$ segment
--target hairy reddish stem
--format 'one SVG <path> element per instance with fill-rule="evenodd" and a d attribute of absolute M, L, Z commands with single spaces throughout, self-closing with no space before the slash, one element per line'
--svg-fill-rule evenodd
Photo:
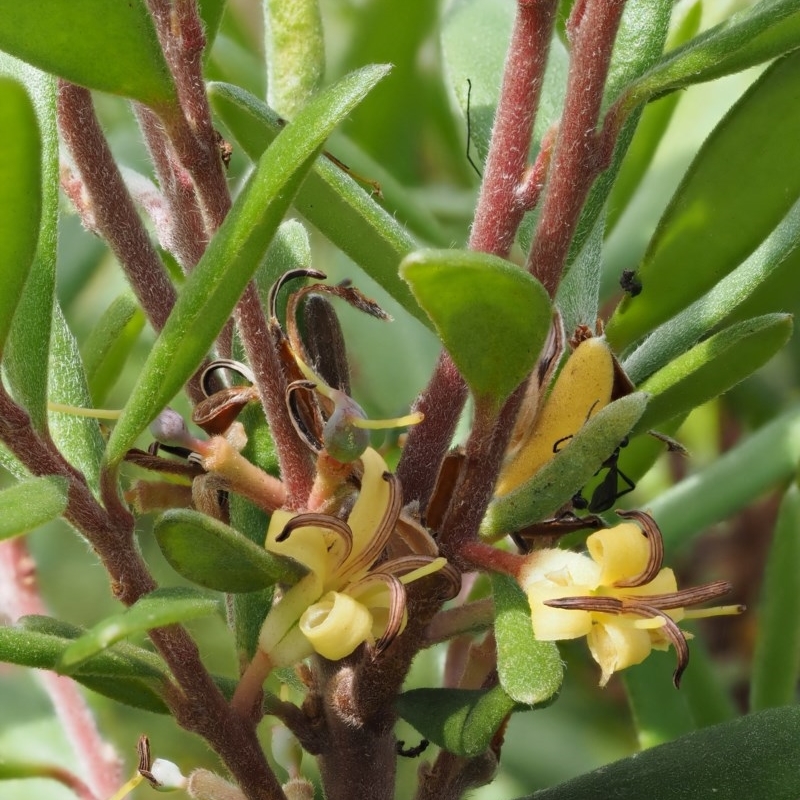
<path fill-rule="evenodd" d="M 425 509 L 435 484 L 440 465 L 449 447 L 462 409 L 467 396 L 466 384 L 447 353 L 442 351 L 430 382 L 415 404 L 413 409 L 424 414 L 423 421 L 409 430 L 407 441 L 397 468 L 397 473 L 403 488 L 403 495 L 405 503 L 418 501 L 421 509 Z"/>
<path fill-rule="evenodd" d="M 557 5 L 556 0 L 519 0 L 506 63 L 487 161 L 469 244 L 470 248 L 504 257 L 508 255 L 526 207 L 519 199 L 519 192 L 524 180 L 535 118 L 542 87 Z"/>
<path fill-rule="evenodd" d="M 550 170 L 538 223 L 527 263 L 528 270 L 544 285 L 551 297 L 555 296 L 582 208 L 592 183 L 608 164 L 610 153 L 607 139 L 597 131 L 604 89 L 616 35 L 625 4 L 625 0 L 587 0 L 576 4 L 569 23 L 572 47 L 565 105 L 553 152 Z"/>
<path fill-rule="evenodd" d="M 58 94 L 58 121 L 61 134 L 71 154 L 88 196 L 89 210 L 98 231 L 106 240 L 123 268 L 141 306 L 156 331 L 161 330 L 176 300 L 176 292 L 137 212 L 98 122 L 88 90 L 60 80 Z"/>

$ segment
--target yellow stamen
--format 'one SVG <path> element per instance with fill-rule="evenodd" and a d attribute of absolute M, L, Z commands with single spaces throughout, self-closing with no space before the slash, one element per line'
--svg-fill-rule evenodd
<path fill-rule="evenodd" d="M 420 412 L 415 412 L 404 416 L 380 420 L 372 420 L 354 417 L 349 418 L 348 422 L 354 427 L 373 430 L 402 427 L 418 424 L 424 419 L 424 415 Z"/>
<path fill-rule="evenodd" d="M 119 789 L 109 800 L 122 800 L 143 781 L 143 777 L 138 771 L 134 776 Z"/>
<path fill-rule="evenodd" d="M 70 414 L 76 416 L 80 416 L 100 419 L 115 420 L 120 418 L 123 410 L 86 408 L 52 402 L 48 402 L 48 410 L 53 412 Z"/>

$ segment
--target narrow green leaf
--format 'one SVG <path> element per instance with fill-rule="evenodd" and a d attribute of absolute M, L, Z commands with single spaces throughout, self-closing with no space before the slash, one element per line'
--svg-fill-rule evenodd
<path fill-rule="evenodd" d="M 206 46 L 204 56 L 207 59 L 215 41 L 226 6 L 226 0 L 199 0 L 198 4 L 199 10 L 203 25 L 206 41 Z"/>
<path fill-rule="evenodd" d="M 325 70 L 325 47 L 321 14 L 318 0 L 302 0 L 289 5 L 279 0 L 267 0 L 264 4 L 265 38 L 265 54 L 267 65 L 267 99 L 270 106 L 283 116 L 292 119 L 300 109 L 320 88 Z"/>
<path fill-rule="evenodd" d="M 64 318 L 60 306 L 56 301 L 53 310 L 52 332 L 49 369 L 49 398 L 52 402 L 90 409 L 92 403 L 77 343 Z M 51 412 L 49 416 L 49 425 L 53 440 L 66 458 L 83 474 L 94 491 L 98 490 L 100 469 L 105 443 L 101 434 L 98 420 L 91 417 L 62 412 Z"/>
<path fill-rule="evenodd" d="M 515 265 L 491 255 L 470 251 L 448 250 L 416 251 L 401 264 L 401 275 L 409 284 L 416 299 L 432 320 L 445 346 L 476 397 L 490 399 L 498 406 L 532 370 L 548 332 L 552 314 L 548 295 L 539 282 Z"/>
<path fill-rule="evenodd" d="M 71 674 L 85 662 L 101 653 L 112 645 L 130 636 L 156 628 L 184 622 L 201 617 L 217 614 L 220 610 L 218 599 L 198 590 L 181 587 L 156 589 L 143 597 L 124 611 L 102 620 L 64 650 L 58 662 L 59 671 Z"/>
<path fill-rule="evenodd" d="M 0 52 L 0 74 L 8 75 L 20 81 L 28 90 L 36 112 L 41 141 L 41 222 L 36 253 L 6 341 L 3 364 L 9 386 L 16 400 L 26 408 L 36 429 L 43 432 L 47 425 L 47 388 L 52 309 L 54 299 L 58 214 L 59 160 L 56 114 L 56 91 L 55 80 L 24 63 Z"/>
<path fill-rule="evenodd" d="M 98 408 L 119 377 L 125 362 L 139 335 L 144 326 L 145 318 L 134 298 L 130 293 L 126 292 L 117 297 L 106 310 L 89 335 L 82 347 L 83 360 L 93 404 Z"/>
<path fill-rule="evenodd" d="M 155 107 L 176 102 L 175 89 L 158 41 L 150 14 L 145 0 L 109 3 L 104 0 L 72 0 L 68 3 L 52 0 L 19 3 L 12 0 L 0 0 L 0 18 L 4 19 L 0 31 L 0 48 L 9 53 L 45 71 L 87 87 L 125 96 Z"/>
<path fill-rule="evenodd" d="M 637 275 L 643 289 L 637 297 L 624 297 L 605 330 L 610 342 L 620 350 L 704 294 L 753 252 L 783 218 L 800 195 L 800 154 L 795 146 L 800 127 L 800 105 L 797 101 L 800 82 L 800 52 L 784 58 L 766 71 L 725 116 L 702 147 L 667 208 L 650 243 Z"/>
<path fill-rule="evenodd" d="M 41 616 L 27 616 L 20 619 L 17 626 L 0 626 L 0 660 L 26 667 L 58 670 L 59 658 L 75 639 L 84 634 L 83 630 L 57 619 Z M 85 675 L 102 676 L 111 678 L 134 677 L 145 679 L 167 679 L 167 670 L 155 655 L 133 645 L 124 644 L 99 654 L 95 659 L 79 668 L 72 676 L 77 679 Z"/>
<path fill-rule="evenodd" d="M 675 739 L 693 730 L 695 726 L 684 693 L 676 690 L 672 683 L 672 676 L 675 666 L 674 653 L 653 653 L 641 663 L 622 671 L 621 676 L 627 695 L 640 748 L 646 749 Z"/>
<path fill-rule="evenodd" d="M 65 478 L 50 476 L 47 477 L 32 478 L 0 491 L 0 540 L 10 538 L 30 531 L 61 515 L 66 508 L 68 483 Z"/>
<path fill-rule="evenodd" d="M 427 739 L 451 753 L 467 758 L 478 756 L 488 748 L 498 730 L 515 707 L 515 702 L 497 685 L 489 690 L 443 689 L 415 689 L 401 694 L 397 699 L 396 706 L 399 714 Z"/>
<path fill-rule="evenodd" d="M 668 553 L 687 543 L 695 534 L 712 525 L 736 514 L 770 489 L 793 478 L 800 462 L 800 406 L 795 405 L 787 412 L 759 429 L 715 460 L 712 464 L 671 487 L 648 503 L 648 510 L 659 523 Z"/>
<path fill-rule="evenodd" d="M 719 800 L 738 800 L 742 798 L 762 798 L 772 800 L 796 800 L 800 786 L 797 773 L 797 741 L 800 734 L 800 707 L 792 706 L 770 710 L 693 732 L 675 741 L 649 750 L 530 796 L 531 800 L 593 800 L 607 797 L 616 800 L 686 800 L 697 798 L 715 798 Z"/>
<path fill-rule="evenodd" d="M 797 0 L 762 0 L 751 7 L 743 10 L 667 55 L 628 90 L 626 105 L 632 107 L 654 96 L 737 72 L 775 58 L 800 46 L 800 10 Z"/>
<path fill-rule="evenodd" d="M 398 267 L 402 258 L 416 248 L 417 244 L 391 214 L 387 213 L 367 192 L 337 166 L 325 158 L 319 158 L 294 199 L 294 207 L 325 236 L 378 283 L 413 316 L 428 326 L 430 321 L 414 301 L 407 286 L 398 276 Z M 257 98 L 240 88 L 222 83 L 212 83 L 209 87 L 209 96 L 214 110 L 252 160 L 256 161 L 281 130 L 278 116 Z"/>
<path fill-rule="evenodd" d="M 494 499 L 488 508 L 481 527 L 481 535 L 490 540 L 496 540 L 508 534 L 552 516 L 568 499 L 581 490 L 631 431 L 644 412 L 647 402 L 647 395 L 638 392 L 616 400 L 591 417 L 578 433 L 545 464 L 529 481 L 506 495 Z"/>
<path fill-rule="evenodd" d="M 348 76 L 316 97 L 281 134 L 261 158 L 253 174 L 206 251 L 184 285 L 175 306 L 151 351 L 123 412 L 109 440 L 107 458 L 110 464 L 118 464 L 138 435 L 182 387 L 205 356 L 259 264 L 292 199 L 329 133 L 357 104 L 370 89 L 388 70 L 382 66 L 372 66 Z"/>
<path fill-rule="evenodd" d="M 162 515 L 154 526 L 155 536 L 167 560 L 175 570 L 188 579 L 204 587 L 231 593 L 251 592 L 266 588 L 280 582 L 295 583 L 304 572 L 301 567 L 289 559 L 276 557 L 234 529 L 201 513 L 186 509 L 173 509 Z"/>
<path fill-rule="evenodd" d="M 0 294 L 0 356 L 10 329 L 13 315 L 18 303 L 33 260 L 39 235 L 41 212 L 41 153 L 40 138 L 36 116 L 29 95 L 19 82 L 0 76 L 0 126 L 5 133 L 0 140 L 0 215 L 3 220 L 4 233 L 0 240 L 0 271 L 3 276 L 3 290 Z"/>
<path fill-rule="evenodd" d="M 751 710 L 757 711 L 770 707 L 794 703 L 797 681 L 800 670 L 800 626 L 796 623 L 800 615 L 800 517 L 800 490 L 795 482 L 787 491 L 782 500 L 766 568 L 758 613 L 757 638 L 753 663 L 750 702 Z"/>
<path fill-rule="evenodd" d="M 680 97 L 679 93 L 673 93 L 668 96 L 648 104 L 643 111 L 632 140 L 622 161 L 609 198 L 606 225 L 607 231 L 611 231 L 627 207 L 649 166 L 661 140 L 668 127 Z M 671 31 L 664 48 L 669 51 L 691 39 L 697 32 L 701 21 L 702 7 L 700 0 L 696 0 L 684 13 L 676 28 Z"/>
<path fill-rule="evenodd" d="M 729 681 L 720 676 L 720 665 L 713 660 L 702 637 L 696 637 L 690 641 L 691 658 L 689 667 L 682 677 L 680 691 L 685 697 L 696 728 L 719 724 L 733 719 L 741 715 L 730 692 Z"/>
<path fill-rule="evenodd" d="M 524 594 L 516 582 L 507 576 L 497 574 L 492 577 L 492 583 L 496 614 L 495 633 L 497 644 L 497 662 L 498 674 L 502 688 L 514 701 L 528 705 L 539 705 L 553 699 L 559 690 L 563 679 L 563 664 L 555 642 L 538 642 L 533 635 L 530 606 Z"/>
<path fill-rule="evenodd" d="M 764 316 L 731 326 L 710 337 L 670 363 L 646 380 L 639 388 L 651 395 L 647 408 L 635 427 L 635 432 L 642 432 L 658 426 L 662 422 L 684 413 L 723 393 L 767 362 L 789 339 L 792 329 L 791 315 L 774 314 Z"/>
<path fill-rule="evenodd" d="M 736 321 L 769 286 L 780 287 L 789 274 L 798 270 L 800 255 L 800 202 L 798 202 L 759 248 L 747 260 L 719 282 L 706 294 L 652 332 L 623 363 L 626 373 L 634 383 L 638 384 L 687 350 L 725 320 Z"/>
<path fill-rule="evenodd" d="M 160 695 L 161 689 L 170 679 L 167 669 L 154 654 L 128 644 L 124 643 L 103 652 L 72 674 L 72 678 L 88 688 L 110 698 L 132 706 L 157 713 L 167 713 L 167 708 Z M 83 631 L 67 623 L 47 617 L 31 616 L 19 619 L 19 626 L 0 626 L 0 661 L 28 667 L 58 671 L 59 657 Z"/>

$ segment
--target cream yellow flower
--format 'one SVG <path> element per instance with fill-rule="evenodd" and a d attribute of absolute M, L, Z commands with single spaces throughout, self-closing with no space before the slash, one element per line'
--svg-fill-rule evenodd
<path fill-rule="evenodd" d="M 360 492 L 346 522 L 327 514 L 277 511 L 273 515 L 267 535 L 266 548 L 271 552 L 292 557 L 308 568 L 308 574 L 276 603 L 263 624 L 259 645 L 274 667 L 289 664 L 315 652 L 331 660 L 343 659 L 365 642 L 381 650 L 403 631 L 407 622 L 405 585 L 446 568 L 446 559 L 436 556 L 435 543 L 429 538 L 428 552 L 417 552 L 382 561 L 390 538 L 397 527 L 402 503 L 399 481 L 389 472 L 383 459 L 374 449 L 369 448 L 362 454 L 363 472 Z M 443 571 L 458 590 L 455 572 L 448 568 Z"/>
<path fill-rule="evenodd" d="M 557 549 L 536 550 L 527 559 L 518 577 L 531 605 L 533 631 L 538 640 L 551 641 L 586 637 L 592 656 L 602 669 L 600 684 L 604 686 L 614 672 L 642 662 L 654 648 L 665 650 L 671 644 L 675 647 L 678 661 L 673 680 L 677 686 L 688 662 L 687 635 L 677 624 L 685 618 L 740 613 L 742 606 L 726 606 L 687 612 L 686 606 L 707 602 L 729 592 L 730 584 L 720 581 L 679 592 L 673 570 L 662 567 L 663 547 L 660 531 L 652 518 L 640 512 L 619 513 L 639 523 L 629 522 L 591 534 L 587 540 L 588 555 Z"/>

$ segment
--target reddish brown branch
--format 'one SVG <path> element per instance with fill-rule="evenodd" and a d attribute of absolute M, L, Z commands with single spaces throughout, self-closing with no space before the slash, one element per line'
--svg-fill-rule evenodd
<path fill-rule="evenodd" d="M 587 0 L 576 4 L 569 23 L 571 42 L 571 58 L 565 105 L 557 136 L 540 216 L 527 263 L 528 270 L 543 283 L 551 297 L 555 295 L 583 205 L 593 182 L 608 164 L 610 153 L 607 136 L 603 136 L 597 131 L 604 89 L 616 35 L 625 4 L 624 0 Z"/>
<path fill-rule="evenodd" d="M 130 196 L 96 117 L 89 91 L 61 80 L 58 93 L 58 120 L 60 132 L 71 154 L 86 191 L 89 212 L 98 232 L 105 238 L 121 265 L 146 315 L 157 332 L 161 330 L 175 302 L 176 292 L 152 244 Z"/>
<path fill-rule="evenodd" d="M 534 122 L 542 87 L 557 5 L 553 0 L 519 0 L 515 22 L 505 66 L 503 81 L 494 124 L 489 152 L 470 239 L 470 248 L 502 256 L 507 256 L 526 208 L 519 200 L 518 193 L 524 181 Z"/>
<path fill-rule="evenodd" d="M 314 479 L 314 461 L 309 450 L 300 440 L 291 422 L 285 401 L 286 379 L 270 334 L 266 318 L 255 286 L 251 281 L 236 309 L 236 318 L 249 363 L 252 368 L 261 400 L 280 462 L 281 477 L 287 489 L 287 508 L 298 509 L 304 507 L 311 492 Z"/>

